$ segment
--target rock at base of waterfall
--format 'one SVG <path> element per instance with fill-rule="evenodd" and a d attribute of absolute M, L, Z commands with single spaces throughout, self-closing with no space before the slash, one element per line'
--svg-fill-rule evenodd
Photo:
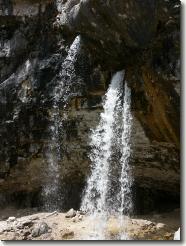
<path fill-rule="evenodd" d="M 7 220 L 7 222 L 13 222 L 17 219 L 14 217 L 9 217 Z"/>
<path fill-rule="evenodd" d="M 55 211 L 51 213 L 46 216 L 46 218 L 53 216 L 58 215 L 58 213 L 59 212 Z"/>
<path fill-rule="evenodd" d="M 34 222 L 30 219 L 25 219 L 27 220 L 20 221 L 16 224 L 16 228 L 21 229 L 25 228 L 23 227 L 28 227 L 29 228 L 33 226 Z"/>
<path fill-rule="evenodd" d="M 79 212 L 76 212 L 76 216 L 72 218 L 65 218 L 66 213 L 59 213 L 55 216 L 47 217 L 50 213 L 41 213 L 33 214 L 28 216 L 18 217 L 17 214 L 21 212 L 19 210 L 18 213 L 15 213 L 17 219 L 13 222 L 9 223 L 5 220 L 0 222 L 0 240 L 72 240 L 80 240 L 93 239 L 95 235 L 93 228 L 94 227 L 92 218 L 88 214 L 84 215 L 82 221 Z M 126 218 L 127 227 L 124 226 L 123 231 L 124 233 L 127 232 L 128 236 L 131 240 L 174 240 L 175 231 L 177 231 L 180 226 L 179 216 L 179 211 L 171 211 L 173 212 L 159 214 L 159 219 L 155 220 L 151 213 L 143 216 L 138 216 L 128 219 Z M 121 232 L 117 217 L 112 216 L 108 221 L 108 229 L 106 233 L 106 238 L 109 240 L 117 240 L 121 238 L 120 235 Z M 42 223 L 46 223 L 47 225 L 41 226 L 41 231 L 39 228 Z M 38 220 L 33 220 L 33 218 L 38 218 Z M 96 220 L 95 223 L 99 223 Z M 75 222 L 72 221 L 75 219 Z M 48 229 L 44 228 L 47 227 Z"/>
<path fill-rule="evenodd" d="M 76 211 L 72 208 L 66 213 L 65 217 L 68 218 L 72 218 L 76 216 Z"/>
<path fill-rule="evenodd" d="M 48 226 L 45 222 L 41 222 L 41 223 L 36 224 L 32 231 L 32 237 L 37 237 L 48 232 L 49 231 L 49 227 Z"/>
<path fill-rule="evenodd" d="M 79 214 L 78 215 L 78 211 L 76 215 L 76 216 L 72 218 L 72 222 L 78 222 L 83 220 L 83 215 Z"/>
<path fill-rule="evenodd" d="M 174 236 L 174 240 L 180 240 L 180 228 L 175 232 Z"/>
<path fill-rule="evenodd" d="M 60 231 L 61 235 L 61 238 L 64 239 L 72 239 L 74 236 L 74 231 L 73 231 L 69 229 L 64 229 Z"/>
<path fill-rule="evenodd" d="M 166 227 L 166 225 L 162 223 L 158 223 L 157 225 L 156 223 L 156 227 L 159 231 L 159 229 L 162 229 Z"/>

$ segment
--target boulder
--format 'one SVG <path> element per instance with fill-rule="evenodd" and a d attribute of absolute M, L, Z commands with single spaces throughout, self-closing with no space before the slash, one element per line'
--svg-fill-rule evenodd
<path fill-rule="evenodd" d="M 32 230 L 32 234 L 31 232 L 32 237 L 38 237 L 43 234 L 47 233 L 49 229 L 48 225 L 44 222 L 43 222 L 36 224 Z"/>
<path fill-rule="evenodd" d="M 76 211 L 72 208 L 66 213 L 65 217 L 68 218 L 72 218 L 76 216 Z"/>

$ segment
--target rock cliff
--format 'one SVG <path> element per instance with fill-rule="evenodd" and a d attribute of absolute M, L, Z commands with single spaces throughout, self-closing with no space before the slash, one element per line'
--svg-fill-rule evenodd
<path fill-rule="evenodd" d="M 128 1 L 116 0 L 108 1 L 94 0 L 46 0 L 0 0 L 0 138 L 0 185 L 1 205 L 7 203 L 22 206 L 39 206 L 42 201 L 39 199 L 44 180 L 46 180 L 46 159 L 47 145 L 51 140 L 48 128 L 51 120 L 50 116 L 53 109 L 52 105 L 55 98 L 54 89 L 61 79 L 62 64 L 67 56 L 70 46 L 77 35 L 81 35 L 81 49 L 75 63 L 75 74 L 71 82 L 63 76 L 66 87 L 70 86 L 70 95 L 65 108 L 63 99 L 59 102 L 60 112 L 63 127 L 59 137 L 61 145 L 60 180 L 65 198 L 63 202 L 63 208 L 78 207 L 82 190 L 90 168 L 90 162 L 88 158 L 90 129 L 97 125 L 102 107 L 102 97 L 106 92 L 112 74 L 117 70 L 125 69 L 126 77 L 132 90 L 133 136 L 132 148 L 133 152 L 131 163 L 133 167 L 135 184 L 134 188 L 137 204 L 143 201 L 138 209 L 141 213 L 146 209 L 158 209 L 160 199 L 165 206 L 171 201 L 179 207 L 180 167 L 179 153 L 180 147 L 180 32 L 179 26 L 180 16 L 180 2 L 176 0 L 169 1 L 165 0 L 132 0 Z"/>

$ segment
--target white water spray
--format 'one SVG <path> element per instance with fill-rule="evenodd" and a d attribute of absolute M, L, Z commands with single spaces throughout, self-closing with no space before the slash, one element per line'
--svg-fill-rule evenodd
<path fill-rule="evenodd" d="M 131 152 L 130 140 L 131 136 L 132 117 L 131 112 L 131 93 L 130 89 L 127 84 L 127 82 L 125 82 L 124 95 L 123 110 L 122 119 L 123 117 L 122 126 L 122 136 L 121 141 L 122 139 L 121 151 L 122 155 L 120 160 L 121 166 L 120 187 L 120 191 L 119 196 L 121 200 L 120 213 L 120 226 L 121 230 L 126 229 L 127 221 L 123 217 L 123 215 L 129 215 L 132 211 L 132 198 L 131 194 L 132 180 L 131 169 L 129 163 Z M 129 239 L 125 230 L 124 232 L 121 231 L 121 239 Z"/>
<path fill-rule="evenodd" d="M 104 101 L 103 108 L 104 112 L 102 113 L 98 127 L 92 131 L 91 140 L 90 144 L 92 149 L 90 156 L 92 164 L 92 169 L 90 177 L 88 178 L 87 185 L 82 202 L 81 209 L 88 212 L 92 216 L 94 225 L 93 231 L 94 229 L 93 239 L 106 239 L 106 229 L 108 220 L 112 210 L 120 220 L 120 227 L 123 227 L 123 213 L 127 214 L 130 210 L 131 204 L 130 200 L 131 196 L 130 192 L 131 188 L 131 176 L 128 174 L 130 169 L 128 163 L 130 155 L 130 140 L 131 124 L 130 101 L 130 90 L 125 81 L 124 98 L 122 98 L 124 71 L 121 71 L 116 73 L 113 77 Z M 119 189 L 116 201 L 114 197 L 109 197 L 112 190 L 112 178 L 114 178 L 112 172 L 112 161 L 113 149 L 120 146 L 120 151 L 121 157 L 117 163 L 118 167 L 121 171 L 118 178 L 119 184 Z M 124 235 L 120 237 L 126 239 Z M 118 133 L 122 130 L 122 133 Z"/>
<path fill-rule="evenodd" d="M 79 54 L 80 46 L 80 42 L 81 40 L 78 35 L 70 47 L 67 56 L 64 61 L 61 68 L 61 73 L 60 71 L 58 82 L 53 92 L 54 96 L 53 104 L 52 108 L 50 112 L 50 117 L 49 132 L 50 140 L 46 147 L 45 154 L 45 158 L 47 163 L 46 178 L 45 184 L 43 188 L 42 196 L 43 198 L 44 208 L 49 211 L 58 209 L 61 204 L 63 198 L 60 189 L 60 168 L 61 154 L 60 137 L 62 133 L 63 129 L 63 120 L 66 116 L 61 114 L 60 109 L 60 102 L 64 103 L 62 104 L 64 109 L 70 96 L 71 87 L 70 89 L 71 81 L 75 75 L 75 68 L 74 66 L 77 59 L 77 55 Z"/>

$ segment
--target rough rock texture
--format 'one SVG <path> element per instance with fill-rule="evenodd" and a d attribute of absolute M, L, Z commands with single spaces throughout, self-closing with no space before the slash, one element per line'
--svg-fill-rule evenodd
<path fill-rule="evenodd" d="M 82 189 L 90 167 L 88 156 L 89 147 L 88 142 L 90 130 L 96 126 L 102 109 L 101 104 L 102 98 L 108 86 L 112 74 L 119 69 L 126 69 L 126 78 L 132 90 L 132 109 L 134 118 L 133 133 L 133 152 L 131 164 L 134 168 L 135 192 L 137 201 L 145 201 L 139 211 L 143 212 L 146 208 L 157 209 L 159 201 L 163 198 L 165 202 L 171 201 L 179 204 L 179 186 L 180 182 L 179 169 L 179 147 L 180 138 L 179 134 L 180 80 L 180 61 L 179 18 L 180 2 L 176 0 L 172 1 L 147 0 L 143 1 L 133 0 L 127 1 L 117 0 L 109 1 L 88 0 L 84 1 L 74 0 L 61 1 L 23 0 L 0 0 L 0 139 L 0 186 L 1 206 L 7 202 L 21 206 L 37 206 L 41 203 L 39 199 L 46 173 L 47 165 L 46 159 L 47 145 L 51 140 L 48 128 L 51 122 L 55 88 L 61 81 L 62 64 L 67 56 L 70 46 L 77 35 L 81 34 L 81 50 L 75 63 L 75 76 L 71 82 L 63 76 L 66 86 L 70 85 L 70 95 L 67 106 L 64 111 L 63 99 L 59 104 L 63 126 L 63 130 L 59 137 L 61 145 L 60 177 L 64 192 L 68 198 L 64 201 L 63 208 L 78 207 Z"/>
<path fill-rule="evenodd" d="M 19 212 L 19 214 L 23 214 L 23 211 L 16 211 L 13 212 L 16 217 L 15 222 L 0 221 L 0 240 L 66 240 L 70 240 L 95 239 L 95 233 L 94 228 L 97 222 L 87 215 L 82 216 L 82 220 L 77 220 L 75 221 L 69 218 L 66 218 L 64 213 L 53 214 L 41 213 L 30 215 L 20 217 L 16 216 L 16 212 Z M 179 217 L 179 211 L 172 211 L 172 212 L 160 214 L 137 216 L 131 219 L 125 218 L 125 222 L 127 222 L 127 232 L 129 237 L 134 240 L 173 240 L 175 231 L 177 231 L 180 224 Z M 111 217 L 108 222 L 107 227 L 106 234 L 106 238 L 110 240 L 117 240 L 121 229 L 119 225 L 117 218 Z M 124 232 L 124 227 L 122 229 Z"/>
<path fill-rule="evenodd" d="M 143 115 L 138 117 L 144 126 L 150 129 L 148 133 L 152 139 L 162 141 L 173 142 L 179 145 L 179 87 L 175 86 L 179 83 L 179 69 L 180 65 L 179 42 L 179 1 L 131 1 L 97 1 L 89 0 L 87 1 L 68 1 L 60 7 L 62 12 L 59 16 L 59 26 L 72 32 L 81 33 L 84 37 L 88 39 L 87 43 L 94 47 L 94 51 L 108 69 L 110 64 L 112 70 L 115 66 L 118 68 L 123 66 L 127 66 L 127 77 L 134 90 L 134 106 L 138 113 Z M 101 45 L 100 50 L 97 41 Z"/>

